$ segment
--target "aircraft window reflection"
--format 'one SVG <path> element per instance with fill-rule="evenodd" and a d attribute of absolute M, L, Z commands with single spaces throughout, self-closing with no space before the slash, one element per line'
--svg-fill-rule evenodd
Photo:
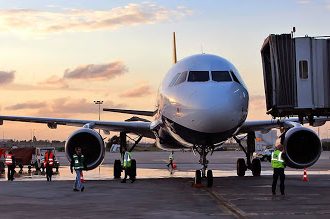
<path fill-rule="evenodd" d="M 169 87 L 173 86 L 179 77 L 181 73 L 179 73 L 174 76 L 176 77 L 174 77 L 169 85 Z"/>
<path fill-rule="evenodd" d="M 187 76 L 188 72 L 186 70 L 184 73 L 183 71 L 176 81 L 174 85 L 177 85 L 186 81 Z"/>
<path fill-rule="evenodd" d="M 212 80 L 217 82 L 221 82 L 232 81 L 232 79 L 228 71 L 213 71 L 211 72 L 212 78 Z"/>
<path fill-rule="evenodd" d="M 234 81 L 240 84 L 242 84 L 240 82 L 234 73 L 232 71 L 230 72 L 232 77 Z"/>
<path fill-rule="evenodd" d="M 209 81 L 209 71 L 191 71 L 189 72 L 188 81 L 191 82 L 202 82 Z"/>

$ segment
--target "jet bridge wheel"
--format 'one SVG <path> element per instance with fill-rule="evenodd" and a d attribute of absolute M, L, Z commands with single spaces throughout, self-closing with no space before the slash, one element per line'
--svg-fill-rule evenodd
<path fill-rule="evenodd" d="M 247 167 L 245 163 L 245 160 L 243 158 L 239 158 L 237 161 L 237 175 L 240 176 L 244 176 L 247 169 Z"/>
<path fill-rule="evenodd" d="M 119 179 L 121 176 L 122 169 L 121 162 L 120 160 L 115 160 L 114 165 L 114 177 L 115 179 Z"/>
<path fill-rule="evenodd" d="M 213 185 L 213 174 L 212 170 L 208 170 L 207 173 L 207 187 L 212 187 Z"/>
<path fill-rule="evenodd" d="M 202 179 L 201 174 L 201 170 L 196 170 L 195 175 L 195 183 L 194 181 L 195 185 L 200 184 L 201 184 Z"/>
<path fill-rule="evenodd" d="M 252 166 L 251 168 L 253 176 L 260 176 L 261 172 L 261 163 L 259 159 L 253 159 L 252 162 Z"/>

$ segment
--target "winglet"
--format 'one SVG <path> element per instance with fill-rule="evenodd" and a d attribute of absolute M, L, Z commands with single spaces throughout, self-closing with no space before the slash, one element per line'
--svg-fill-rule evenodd
<path fill-rule="evenodd" d="M 174 64 L 177 63 L 177 59 L 176 46 L 176 39 L 175 32 L 173 32 L 173 60 Z"/>

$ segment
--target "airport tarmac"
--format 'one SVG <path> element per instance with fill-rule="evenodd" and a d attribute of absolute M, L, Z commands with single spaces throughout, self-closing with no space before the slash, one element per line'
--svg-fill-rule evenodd
<path fill-rule="evenodd" d="M 242 156 L 243 152 L 216 152 L 210 159 L 210 166 L 214 171 L 214 187 L 210 189 L 205 187 L 199 188 L 192 187 L 194 170 L 200 166 L 194 163 L 199 160 L 190 153 L 175 153 L 175 159 L 178 164 L 178 169 L 172 176 L 165 167 L 168 153 L 164 152 L 135 152 L 134 156 L 138 162 L 138 180 L 132 184 L 130 183 L 123 184 L 112 178 L 112 161 L 119 155 L 115 153 L 107 153 L 104 164 L 99 168 L 85 173 L 86 185 L 86 192 L 72 192 L 73 177 L 67 167 L 61 167 L 59 175 L 54 176 L 54 182 L 47 182 L 43 175 L 27 175 L 17 178 L 12 182 L 8 182 L 4 178 L 0 179 L 1 214 L 0 218 L 30 218 L 34 217 L 61 218 L 273 218 L 277 217 L 290 218 L 330 218 L 330 152 L 323 152 L 320 159 L 313 167 L 308 169 L 308 182 L 302 182 L 303 171 L 287 168 L 286 187 L 286 197 L 271 195 L 272 172 L 269 162 L 262 162 L 263 169 L 261 177 L 252 177 L 249 171 L 246 177 L 236 177 L 236 159 Z M 58 154 L 59 159 L 64 159 L 61 163 L 65 162 L 63 154 Z"/>

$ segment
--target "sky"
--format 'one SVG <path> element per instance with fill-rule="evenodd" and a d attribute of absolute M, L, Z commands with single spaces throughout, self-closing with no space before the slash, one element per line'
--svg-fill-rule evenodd
<path fill-rule="evenodd" d="M 256 0 L 178 0 L 140 1 L 74 0 L 70 1 L 32 0 L 0 0 L 0 115 L 40 116 L 85 119 L 98 119 L 98 108 L 92 101 L 97 100 L 104 100 L 103 107 L 128 108 L 146 110 L 154 110 L 155 106 L 157 90 L 163 77 L 172 65 L 172 32 L 176 31 L 178 59 L 203 52 L 219 55 L 231 61 L 237 68 L 248 87 L 251 101 L 248 119 L 271 119 L 266 114 L 260 49 L 265 38 L 270 34 L 289 33 L 294 25 L 297 31 L 295 36 L 303 36 L 307 34 L 312 36 L 329 35 L 328 21 L 330 20 L 330 0 L 272 0 L 268 1 Z M 46 125 L 6 122 L 0 128 L 0 132 L 5 139 L 30 139 L 33 134 L 39 139 L 64 140 L 77 128 L 60 126 L 55 130 L 48 129 Z M 101 112 L 101 119 L 120 121 L 130 117 L 107 112 Z M 322 137 L 328 136 L 328 125 L 321 128 Z"/>

